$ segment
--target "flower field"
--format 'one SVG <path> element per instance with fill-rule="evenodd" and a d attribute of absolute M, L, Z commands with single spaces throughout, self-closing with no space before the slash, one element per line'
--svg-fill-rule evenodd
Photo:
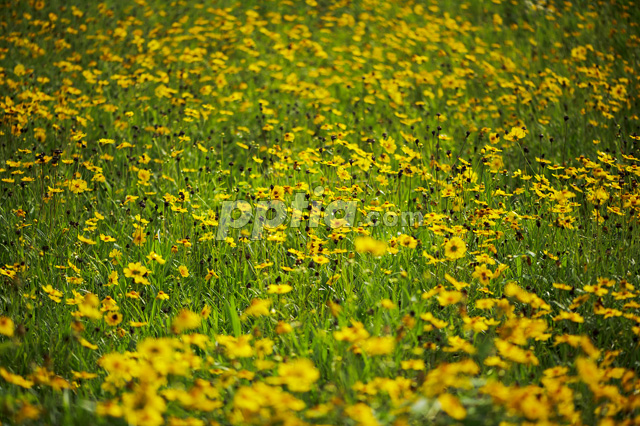
<path fill-rule="evenodd" d="M 326 1 L 110 1 L 7 0 L 0 11 L 0 424 L 129 425 L 391 425 L 640 424 L 640 14 L 632 1 Z"/>

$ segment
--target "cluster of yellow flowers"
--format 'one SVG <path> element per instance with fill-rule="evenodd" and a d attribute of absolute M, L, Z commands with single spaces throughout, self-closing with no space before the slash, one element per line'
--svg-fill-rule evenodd
<path fill-rule="evenodd" d="M 640 168 L 638 38 L 633 3 L 616 1 L 579 5 L 557 1 L 428 2 L 284 0 L 279 2 L 201 4 L 195 1 L 65 4 L 28 0 L 12 0 L 0 8 L 0 166 L 0 422 L 109 423 L 139 425 L 394 424 L 454 423 L 635 424 L 640 418 L 637 352 L 640 335 L 639 286 Z"/>

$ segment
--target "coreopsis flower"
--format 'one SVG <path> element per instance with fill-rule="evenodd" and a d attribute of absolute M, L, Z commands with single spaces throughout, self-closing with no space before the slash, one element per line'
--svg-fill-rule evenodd
<path fill-rule="evenodd" d="M 406 247 L 413 249 L 417 247 L 418 241 L 419 240 L 417 240 L 411 236 L 405 234 L 401 234 L 403 235 L 398 236 L 397 241 L 401 246 Z"/>
<path fill-rule="evenodd" d="M 188 277 L 190 275 L 187 267 L 183 265 L 181 265 L 178 267 L 178 271 L 180 275 L 184 278 Z"/>
<path fill-rule="evenodd" d="M 337 171 L 337 174 L 340 179 L 344 181 L 345 180 L 349 180 L 352 178 L 350 173 L 343 167 L 339 167 Z"/>
<path fill-rule="evenodd" d="M 200 327 L 201 320 L 201 316 L 187 309 L 182 309 L 179 313 L 173 320 L 172 325 L 172 331 L 177 334 L 181 333 L 186 330 L 196 329 L 196 328 Z"/>
<path fill-rule="evenodd" d="M 445 411 L 448 415 L 457 420 L 463 420 L 467 414 L 466 410 L 457 397 L 448 393 L 444 393 L 438 396 L 438 401 L 443 411 Z"/>
<path fill-rule="evenodd" d="M 379 241 L 367 236 L 363 237 L 357 237 L 354 242 L 355 244 L 355 250 L 359 253 L 367 253 L 377 257 L 381 256 L 385 254 L 387 250 L 387 245 L 384 241 Z"/>
<path fill-rule="evenodd" d="M 77 194 L 87 191 L 88 185 L 87 187 L 87 182 L 81 179 L 74 179 L 70 181 L 69 186 L 69 190 L 74 193 Z"/>
<path fill-rule="evenodd" d="M 115 271 L 111 271 L 107 279 L 107 286 L 114 286 L 118 284 L 118 275 L 117 271 L 113 270 Z"/>
<path fill-rule="evenodd" d="M 14 323 L 12 319 L 7 317 L 2 316 L 4 317 L 0 317 L 0 334 L 10 337 L 14 336 Z"/>
<path fill-rule="evenodd" d="M 283 284 L 277 285 L 270 285 L 268 288 L 267 292 L 270 294 L 284 294 L 289 292 L 292 291 L 293 287 L 287 284 Z"/>
<path fill-rule="evenodd" d="M 21 387 L 25 389 L 31 389 L 35 382 L 26 379 L 21 376 L 11 373 L 3 367 L 0 367 L 0 376 L 6 381 L 13 384 Z"/>
<path fill-rule="evenodd" d="M 401 368 L 404 370 L 409 370 L 422 371 L 426 369 L 425 364 L 423 360 L 419 359 L 410 359 L 412 360 L 407 360 L 401 361 Z"/>
<path fill-rule="evenodd" d="M 385 336 L 383 337 L 373 337 L 369 338 L 360 344 L 362 351 L 371 356 L 381 355 L 385 355 L 390 353 L 394 351 L 395 345 L 395 338 L 391 336 Z"/>
<path fill-rule="evenodd" d="M 284 190 L 283 186 L 275 185 L 271 191 L 271 195 L 272 199 L 277 200 L 283 201 L 284 199 Z"/>
<path fill-rule="evenodd" d="M 446 291 L 446 290 L 439 293 L 437 297 L 438 302 L 442 306 L 448 306 L 452 304 L 458 303 L 463 297 L 463 293 L 458 291 Z"/>
<path fill-rule="evenodd" d="M 122 314 L 116 311 L 113 311 L 104 316 L 105 322 L 110 326 L 115 326 L 121 323 L 123 318 Z"/>
<path fill-rule="evenodd" d="M 114 249 L 109 252 L 109 258 L 113 259 L 111 261 L 113 265 L 118 264 L 120 259 L 122 255 L 122 253 L 120 250 Z"/>
<path fill-rule="evenodd" d="M 293 392 L 308 392 L 313 384 L 320 378 L 320 374 L 311 360 L 303 358 L 280 364 L 278 368 L 278 377 L 273 379 L 278 379 L 273 381 L 279 384 L 284 384 Z"/>
<path fill-rule="evenodd" d="M 443 352 L 457 352 L 461 351 L 472 355 L 476 353 L 477 349 L 469 342 L 462 338 L 458 336 L 449 336 L 447 339 L 449 346 L 443 348 Z"/>
<path fill-rule="evenodd" d="M 165 264 L 166 262 L 162 257 L 162 256 L 158 254 L 153 251 L 151 251 L 147 257 L 150 261 L 155 261 L 161 265 Z"/>
<path fill-rule="evenodd" d="M 138 180 L 139 178 L 139 183 L 143 185 L 147 185 L 151 177 L 151 173 L 148 170 L 144 169 L 140 169 L 137 174 Z"/>
<path fill-rule="evenodd" d="M 476 266 L 474 271 L 471 277 L 478 279 L 483 285 L 487 285 L 493 277 L 494 275 L 492 271 L 488 269 L 486 264 L 479 265 L 481 266 Z"/>
<path fill-rule="evenodd" d="M 44 292 L 47 294 L 48 298 L 52 300 L 57 303 L 60 303 L 63 296 L 62 292 L 54 288 L 50 285 L 45 285 L 47 286 L 41 286 Z"/>
<path fill-rule="evenodd" d="M 205 305 L 202 309 L 200 313 L 201 317 L 206 318 L 204 319 L 208 318 L 212 311 L 212 309 L 209 305 Z"/>
<path fill-rule="evenodd" d="M 133 239 L 133 244 L 137 246 L 142 246 L 146 241 L 146 233 L 145 233 L 143 228 L 139 227 L 134 230 L 132 237 Z"/>
<path fill-rule="evenodd" d="M 221 345 L 225 347 L 227 355 L 231 358 L 245 358 L 253 356 L 254 351 L 250 343 L 252 339 L 252 335 L 244 335 L 237 338 L 232 336 L 216 335 L 216 341 Z"/>
<path fill-rule="evenodd" d="M 368 331 L 364 327 L 363 323 L 356 321 L 352 321 L 352 327 L 348 327 L 344 328 L 333 333 L 335 339 L 339 341 L 345 341 L 349 342 L 356 343 L 366 340 L 370 335 Z"/>
<path fill-rule="evenodd" d="M 267 338 L 256 341 L 254 347 L 256 354 L 259 358 L 264 358 L 264 357 L 273 353 L 274 344 L 273 340 Z"/>
<path fill-rule="evenodd" d="M 96 345 L 84 338 L 79 338 L 78 342 L 79 340 L 80 345 L 91 350 L 96 350 L 99 348 L 98 345 Z"/>
<path fill-rule="evenodd" d="M 392 300 L 388 299 L 383 299 L 381 302 L 381 306 L 385 308 L 386 309 L 393 310 L 391 309 L 396 309 L 397 306 L 396 305 Z"/>
<path fill-rule="evenodd" d="M 192 247 L 192 243 L 187 238 L 183 238 L 176 241 L 177 243 L 182 245 L 187 248 L 188 248 Z"/>
<path fill-rule="evenodd" d="M 319 255 L 315 256 L 313 256 L 312 259 L 316 264 L 321 265 L 328 263 L 329 263 L 329 259 L 325 256 Z"/>
<path fill-rule="evenodd" d="M 280 335 L 289 333 L 293 331 L 293 327 L 290 324 L 283 321 L 279 321 L 276 327 L 276 333 Z"/>
<path fill-rule="evenodd" d="M 345 409 L 345 414 L 355 421 L 360 425 L 374 426 L 380 424 L 373 412 L 372 408 L 361 402 L 350 406 Z"/>
<path fill-rule="evenodd" d="M 240 318 L 245 319 L 251 316 L 255 317 L 266 316 L 270 315 L 269 308 L 271 304 L 271 300 L 254 298 L 251 302 L 251 304 L 244 312 Z"/>
<path fill-rule="evenodd" d="M 219 278 L 219 277 L 214 270 L 210 269 L 209 268 L 207 274 L 205 277 L 205 281 L 209 281 L 212 278 Z"/>
<path fill-rule="evenodd" d="M 140 284 L 148 285 L 149 283 L 148 279 L 145 276 L 151 272 L 139 262 L 135 263 L 129 263 L 128 267 L 124 268 L 125 277 L 129 278 L 133 278 L 135 283 Z"/>
<path fill-rule="evenodd" d="M 164 398 L 156 392 L 156 388 L 152 386 L 142 385 L 138 385 L 134 387 L 133 392 L 127 392 L 122 395 L 122 409 L 125 420 L 130 424 L 161 425 L 164 421 L 162 415 L 166 409 L 166 404 Z"/>
<path fill-rule="evenodd" d="M 444 245 L 445 252 L 445 256 L 450 259 L 454 260 L 458 259 L 463 258 L 466 252 L 467 248 L 465 242 L 461 238 L 457 237 L 453 237 L 447 241 Z"/>
<path fill-rule="evenodd" d="M 394 139 L 390 137 L 386 137 L 388 138 L 382 140 L 380 144 L 387 153 L 391 155 L 392 154 L 396 151 L 397 147 L 396 143 Z"/>
<path fill-rule="evenodd" d="M 92 240 L 81 235 L 78 235 L 78 240 L 86 244 L 91 245 L 95 245 L 97 241 L 93 240 Z"/>

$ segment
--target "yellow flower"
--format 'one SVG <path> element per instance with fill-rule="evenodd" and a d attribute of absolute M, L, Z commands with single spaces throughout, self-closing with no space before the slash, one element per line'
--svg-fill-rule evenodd
<path fill-rule="evenodd" d="M 168 300 L 170 296 L 163 291 L 159 291 L 156 297 L 156 299 L 161 300 Z"/>
<path fill-rule="evenodd" d="M 115 242 L 116 240 L 116 239 L 110 236 L 104 234 L 100 234 L 100 240 L 104 242 Z"/>
<path fill-rule="evenodd" d="M 240 318 L 245 319 L 249 316 L 259 317 L 262 316 L 268 316 L 270 312 L 269 313 L 269 308 L 271 304 L 271 301 L 267 299 L 263 300 L 262 299 L 254 298 L 251 302 L 251 304 L 245 311 Z"/>
<path fill-rule="evenodd" d="M 8 382 L 24 388 L 29 390 L 33 386 L 34 382 L 27 380 L 20 376 L 11 373 L 4 368 L 0 366 L 0 375 L 4 380 Z"/>
<path fill-rule="evenodd" d="M 74 193 L 78 194 L 87 191 L 87 182 L 81 179 L 73 179 L 69 184 L 69 190 Z"/>
<path fill-rule="evenodd" d="M 492 271 L 488 269 L 486 264 L 483 264 L 479 266 L 476 266 L 474 271 L 472 275 L 473 278 L 477 278 L 482 284 L 487 285 L 493 277 L 493 273 Z"/>
<path fill-rule="evenodd" d="M 189 276 L 189 272 L 186 266 L 184 266 L 182 265 L 178 267 L 178 270 L 181 276 L 185 278 Z"/>
<path fill-rule="evenodd" d="M 525 350 L 517 346 L 499 338 L 495 338 L 494 341 L 495 346 L 501 356 L 507 360 L 523 364 L 531 364 L 535 366 L 539 365 L 539 361 L 535 355 L 530 351 Z"/>
<path fill-rule="evenodd" d="M 78 240 L 89 245 L 95 245 L 96 243 L 96 241 L 92 240 L 81 235 L 78 235 Z"/>
<path fill-rule="evenodd" d="M 164 420 L 162 414 L 166 409 L 166 404 L 163 398 L 157 394 L 155 387 L 144 385 L 138 385 L 134 388 L 134 392 L 130 392 L 122 394 L 122 406 L 124 417 L 129 424 L 134 424 L 139 425 L 144 424 L 150 426 L 158 426 L 164 424 Z"/>
<path fill-rule="evenodd" d="M 141 284 L 148 285 L 149 281 L 145 277 L 146 273 L 147 274 L 151 272 L 139 262 L 135 263 L 129 263 L 128 267 L 124 269 L 125 277 L 129 278 L 133 278 L 136 284 Z"/>
<path fill-rule="evenodd" d="M 72 370 L 73 377 L 74 379 L 83 380 L 90 380 L 94 378 L 98 377 L 98 375 L 94 373 L 91 373 L 84 371 L 77 372 Z"/>
<path fill-rule="evenodd" d="M 343 167 L 339 167 L 337 171 L 337 173 L 338 177 L 342 180 L 350 180 L 351 178 L 351 176 L 349 172 Z"/>
<path fill-rule="evenodd" d="M 80 277 L 75 277 L 67 276 L 66 279 L 66 281 L 70 283 L 75 285 L 79 285 L 83 283 L 84 281 L 84 279 Z"/>
<path fill-rule="evenodd" d="M 425 364 L 423 360 L 419 359 L 413 359 L 409 360 L 401 361 L 401 368 L 405 370 L 411 370 L 420 371 L 425 370 Z"/>
<path fill-rule="evenodd" d="M 448 306 L 452 304 L 458 303 L 463 297 L 463 293 L 456 291 L 441 291 L 437 297 L 438 301 L 441 306 Z"/>
<path fill-rule="evenodd" d="M 283 285 L 270 285 L 267 292 L 270 294 L 284 294 L 289 292 L 293 290 L 292 286 L 285 284 L 281 284 Z"/>
<path fill-rule="evenodd" d="M 504 139 L 511 141 L 517 141 L 517 140 L 525 138 L 528 132 L 526 128 L 520 127 L 512 127 L 511 131 L 504 136 Z"/>
<path fill-rule="evenodd" d="M 41 409 L 37 406 L 33 405 L 26 400 L 20 400 L 20 409 L 15 415 L 15 419 L 17 423 L 21 424 L 28 420 L 37 420 L 41 413 Z"/>
<path fill-rule="evenodd" d="M 271 197 L 275 200 L 279 200 L 283 201 L 285 192 L 283 187 L 278 185 L 275 185 L 271 191 Z"/>
<path fill-rule="evenodd" d="M 107 314 L 104 318 L 106 323 L 111 326 L 115 326 L 121 323 L 123 318 L 122 314 L 119 313 L 114 311 Z"/>
<path fill-rule="evenodd" d="M 205 275 L 205 280 L 208 281 L 212 278 L 219 278 L 219 277 L 215 272 L 214 270 L 210 269 L 208 269 L 208 272 L 206 276 Z"/>
<path fill-rule="evenodd" d="M 386 309 L 394 309 L 396 308 L 396 304 L 392 301 L 389 299 L 383 299 L 381 302 L 381 306 L 385 308 Z"/>
<path fill-rule="evenodd" d="M 147 183 L 149 180 L 151 176 L 151 174 L 148 170 L 142 169 L 140 169 L 137 174 L 139 181 L 143 183 Z"/>
<path fill-rule="evenodd" d="M 195 329 L 199 327 L 201 322 L 201 317 L 197 314 L 187 309 L 183 309 L 174 319 L 172 323 L 172 330 L 175 334 L 179 334 L 185 330 Z"/>
<path fill-rule="evenodd" d="M 137 228 L 134 232 L 132 236 L 133 238 L 133 243 L 138 246 L 139 246 L 143 245 L 146 241 L 146 236 L 143 228 Z"/>
<path fill-rule="evenodd" d="M 387 336 L 383 337 L 372 337 L 364 341 L 361 345 L 361 349 L 366 353 L 371 356 L 381 355 L 385 355 L 390 353 L 394 351 L 395 345 L 395 339 L 391 336 Z"/>
<path fill-rule="evenodd" d="M 212 309 L 209 305 L 205 305 L 201 311 L 200 313 L 201 317 L 206 318 L 204 319 L 208 318 L 212 311 Z"/>
<path fill-rule="evenodd" d="M 457 420 L 461 420 L 465 418 L 467 413 L 465 408 L 460 402 L 457 397 L 447 393 L 439 395 L 438 399 L 443 411 L 445 411 L 448 415 Z"/>
<path fill-rule="evenodd" d="M 166 263 L 166 262 L 162 257 L 162 256 L 158 254 L 153 251 L 151 251 L 147 257 L 150 261 L 155 261 L 160 264 L 162 265 Z"/>
<path fill-rule="evenodd" d="M 290 324 L 283 321 L 279 321 L 276 327 L 276 333 L 280 335 L 289 333 L 290 332 L 294 330 Z"/>
<path fill-rule="evenodd" d="M 409 235 L 403 234 L 397 238 L 398 243 L 404 247 L 407 247 L 412 249 L 416 248 L 418 242 L 419 241 Z"/>
<path fill-rule="evenodd" d="M 376 418 L 371 407 L 370 407 L 363 403 L 358 403 L 345 409 L 345 413 L 352 419 L 356 421 L 359 426 L 377 426 L 381 424 Z"/>
<path fill-rule="evenodd" d="M 448 336 L 448 343 L 450 345 L 442 349 L 445 352 L 455 352 L 462 351 L 471 354 L 475 354 L 477 351 L 473 345 L 462 338 L 458 336 Z"/>
<path fill-rule="evenodd" d="M 352 321 L 352 327 L 347 327 L 337 331 L 334 331 L 334 338 L 339 341 L 344 341 L 356 343 L 360 342 L 366 339 L 370 336 L 368 331 L 364 327 L 363 323 L 356 321 Z"/>
<path fill-rule="evenodd" d="M 295 134 L 291 133 L 292 132 L 288 132 L 284 134 L 284 140 L 287 142 L 293 142 L 295 138 Z"/>
<path fill-rule="evenodd" d="M 79 341 L 81 345 L 82 346 L 92 350 L 97 350 L 98 348 L 98 346 L 94 344 L 83 338 L 80 338 Z"/>
<path fill-rule="evenodd" d="M 385 151 L 389 154 L 393 154 L 396 150 L 397 146 L 394 139 L 390 137 L 388 137 L 381 142 L 381 145 Z"/>
<path fill-rule="evenodd" d="M 2 334 L 6 336 L 11 337 L 14 335 L 14 323 L 12 319 L 7 317 L 0 317 L 0 334 Z"/>
<path fill-rule="evenodd" d="M 265 338 L 260 340 L 256 341 L 255 346 L 256 355 L 260 358 L 264 358 L 264 356 L 272 354 L 273 350 L 274 343 L 270 338 Z"/>
<path fill-rule="evenodd" d="M 117 271 L 112 271 L 109 275 L 107 281 L 107 286 L 114 286 L 118 284 L 118 275 Z"/>
<path fill-rule="evenodd" d="M 461 238 L 457 237 L 453 237 L 446 242 L 444 247 L 445 249 L 445 256 L 448 258 L 453 260 L 462 258 L 465 254 L 467 249 L 465 242 Z"/>
<path fill-rule="evenodd" d="M 253 349 L 249 343 L 252 338 L 252 335 L 244 335 L 237 338 L 231 336 L 217 335 L 216 340 L 219 344 L 225 347 L 227 351 L 227 355 L 231 358 L 244 358 L 253 356 Z"/>
<path fill-rule="evenodd" d="M 387 246 L 385 242 L 376 240 L 370 237 L 367 236 L 363 237 L 359 237 L 355 239 L 355 250 L 359 253 L 367 253 L 377 257 L 381 256 L 385 254 L 387 250 Z"/>
<path fill-rule="evenodd" d="M 329 263 L 329 259 L 327 257 L 320 255 L 316 255 L 318 256 L 314 256 L 312 259 L 316 264 L 321 265 L 328 263 Z"/>
<path fill-rule="evenodd" d="M 62 298 L 63 294 L 62 292 L 58 290 L 53 288 L 50 284 L 45 286 L 41 286 L 43 290 L 47 295 L 50 299 L 57 303 L 60 303 Z"/>
<path fill-rule="evenodd" d="M 182 245 L 187 248 L 193 247 L 190 241 L 188 239 L 184 238 L 185 239 L 180 239 L 176 241 L 178 243 Z"/>
<path fill-rule="evenodd" d="M 310 390 L 312 385 L 320 378 L 320 373 L 315 367 L 312 361 L 303 358 L 280 364 L 278 371 L 280 383 L 286 384 L 290 391 L 297 392 L 306 392 Z"/>

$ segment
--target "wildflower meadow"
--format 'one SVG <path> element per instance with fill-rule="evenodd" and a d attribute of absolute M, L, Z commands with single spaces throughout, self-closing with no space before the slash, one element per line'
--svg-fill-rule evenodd
<path fill-rule="evenodd" d="M 630 0 L 478 0 L 456 1 L 335 0 L 158 1 L 5 0 L 0 6 L 0 424 L 43 425 L 457 425 L 640 425 L 640 8 Z"/>

